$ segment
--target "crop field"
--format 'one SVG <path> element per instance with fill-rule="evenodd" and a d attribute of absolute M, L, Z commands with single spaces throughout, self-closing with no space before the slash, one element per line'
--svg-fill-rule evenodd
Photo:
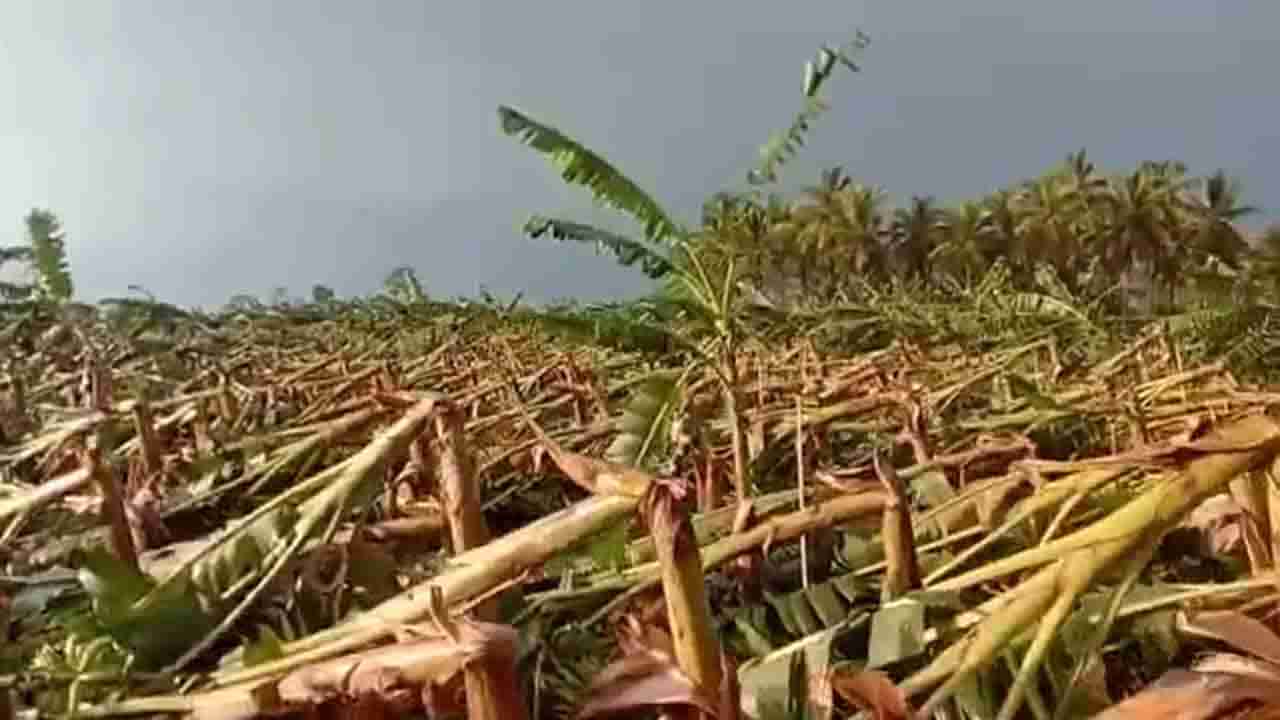
<path fill-rule="evenodd" d="M 858 69 L 862 42 L 823 50 L 807 68 L 803 112 L 765 148 L 743 194 L 716 194 L 689 228 L 592 150 L 517 109 L 500 108 L 500 127 L 515 149 L 544 154 L 564 179 L 638 222 L 634 239 L 565 219 L 533 216 L 528 235 L 589 244 L 656 280 L 652 296 L 613 304 L 526 305 L 518 299 L 437 300 L 407 267 L 393 271 L 381 293 L 347 300 L 318 285 L 308 301 L 237 299 L 215 312 L 182 309 L 149 296 L 76 303 L 58 218 L 41 210 L 27 217 L 29 245 L 0 249 L 0 261 L 29 267 L 32 283 L 0 284 L 0 719 L 63 716 L 596 718 L 601 716 L 755 718 L 1155 718 L 1274 717 L 1280 705 L 1279 465 L 1280 231 L 1248 232 L 1237 188 L 1221 173 L 1196 178 L 1172 161 L 1105 175 L 1079 151 L 1040 178 L 956 206 L 918 197 L 894 210 L 881 191 L 834 170 L 796 197 L 764 193 L 825 109 L 817 91 L 834 71 Z"/>

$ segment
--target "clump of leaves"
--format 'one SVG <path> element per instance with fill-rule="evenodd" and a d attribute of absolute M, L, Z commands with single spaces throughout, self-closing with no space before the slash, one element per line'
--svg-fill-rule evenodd
<path fill-rule="evenodd" d="M 154 579 L 119 560 L 104 548 L 96 547 L 82 552 L 80 580 L 92 600 L 92 612 L 70 626 L 72 634 L 86 638 L 108 637 L 132 656 L 139 669 L 158 669 L 177 658 L 216 625 L 216 618 L 200 603 L 199 596 L 184 578 L 165 585 L 144 610 L 137 607 L 138 601 L 151 594 L 158 584 Z"/>

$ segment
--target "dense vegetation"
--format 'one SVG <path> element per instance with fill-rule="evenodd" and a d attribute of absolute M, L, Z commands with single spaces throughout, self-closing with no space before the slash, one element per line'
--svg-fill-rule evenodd
<path fill-rule="evenodd" d="M 1196 718 L 1277 705 L 1280 639 L 1272 632 L 1280 498 L 1271 469 L 1280 449 L 1275 360 L 1280 231 L 1249 235 L 1241 192 L 1222 172 L 1194 178 L 1179 162 L 1151 162 L 1117 175 L 1097 170 L 1082 150 L 1040 177 L 952 207 L 921 196 L 892 208 L 884 191 L 832 169 L 795 199 L 776 190 L 784 167 L 826 110 L 820 93 L 840 68 L 857 73 L 866 38 L 823 50 L 806 67 L 802 112 L 767 144 L 741 190 L 714 194 L 695 223 L 684 223 L 594 151 L 516 108 L 499 108 L 501 131 L 551 159 L 563 178 L 638 222 L 633 238 L 564 218 L 530 217 L 527 234 L 588 243 L 656 280 L 653 294 L 630 302 L 532 307 L 495 298 L 433 299 L 409 267 L 395 268 L 378 294 L 345 300 L 321 285 L 304 301 L 238 296 L 216 313 L 179 308 L 147 294 L 77 304 L 62 231 L 54 214 L 35 210 L 26 219 L 27 243 L 0 251 L 26 278 L 0 285 L 0 630 L 0 720 L 23 708 L 96 715 L 184 712 L 221 719 L 305 712 L 487 717 L 592 717 L 618 712 L 775 718 L 871 712 L 878 719 L 939 711 L 970 718 L 1158 717 L 1165 702 Z M 1227 644 L 1240 654 L 1196 655 Z"/>

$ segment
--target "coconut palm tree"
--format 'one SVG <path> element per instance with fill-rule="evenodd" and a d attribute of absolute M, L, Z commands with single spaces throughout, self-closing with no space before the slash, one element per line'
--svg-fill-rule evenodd
<path fill-rule="evenodd" d="M 1187 219 L 1190 224 L 1189 247 L 1193 253 L 1199 256 L 1196 260 L 1200 265 L 1209 260 L 1219 262 L 1231 268 L 1238 268 L 1249 249 L 1248 243 L 1235 225 L 1242 219 L 1257 212 L 1257 207 L 1241 204 L 1241 189 L 1237 182 L 1227 177 L 1220 169 L 1212 175 L 1201 179 L 1194 192 L 1182 193 L 1180 198 L 1187 213 Z"/>
<path fill-rule="evenodd" d="M 1025 183 L 1017 195 L 1018 219 L 1017 234 L 1021 248 L 1030 263 L 1048 262 L 1071 287 L 1073 292 L 1079 289 L 1075 285 L 1076 270 L 1083 260 L 1083 244 L 1077 227 L 1079 202 L 1059 177 L 1047 175 Z"/>
<path fill-rule="evenodd" d="M 1268 227 L 1262 232 L 1248 252 L 1245 277 L 1247 285 L 1258 294 L 1267 295 L 1274 300 L 1280 297 L 1280 223 Z"/>
<path fill-rule="evenodd" d="M 999 255 L 1000 246 L 990 240 L 995 234 L 991 228 L 991 213 L 978 202 L 965 202 L 945 212 L 945 227 L 941 235 L 941 240 L 932 253 L 931 262 L 942 272 L 967 281 L 973 279 L 991 265 Z"/>
<path fill-rule="evenodd" d="M 758 292 L 774 303 L 788 293 L 795 275 L 791 264 L 795 257 L 794 238 L 781 230 L 787 227 L 791 220 L 793 206 L 776 193 L 761 196 L 757 191 L 733 196 L 735 200 L 733 205 L 717 205 L 717 212 L 733 211 L 727 215 L 709 215 L 704 211 L 703 232 L 718 238 L 718 242 L 732 248 L 745 283 L 751 286 L 753 295 Z"/>
<path fill-rule="evenodd" d="M 795 253 L 789 264 L 795 266 L 806 292 L 816 287 L 829 294 L 847 282 L 848 277 L 879 278 L 887 271 L 884 238 L 886 232 L 884 210 L 885 194 L 879 187 L 856 184 L 839 168 L 824 172 L 821 184 L 804 189 L 810 202 L 793 209 L 788 218 L 776 226 L 774 236 L 783 247 L 790 246 Z"/>
<path fill-rule="evenodd" d="M 1087 158 L 1086 150 L 1082 149 L 1076 152 L 1068 154 L 1059 178 L 1063 185 L 1063 191 L 1067 197 L 1082 205 L 1082 209 L 1090 208 L 1098 197 L 1106 191 L 1107 185 L 1106 179 L 1097 173 L 1094 163 Z"/>
<path fill-rule="evenodd" d="M 1010 269 L 1014 271 L 1013 281 L 1021 286 L 1032 274 L 1035 258 L 1030 255 L 1019 230 L 1022 211 L 1017 192 L 1009 189 L 1000 189 L 987 196 L 982 202 L 986 218 L 985 228 L 987 241 L 993 257 L 1004 257 Z"/>
<path fill-rule="evenodd" d="M 717 239 L 717 244 L 736 256 L 745 282 L 758 289 L 769 285 L 776 259 L 768 237 L 774 224 L 773 217 L 785 217 L 786 207 L 780 205 L 777 198 L 771 197 L 762 203 L 754 195 L 723 192 L 715 195 L 703 205 L 701 225 L 704 233 Z"/>
<path fill-rule="evenodd" d="M 1145 164 L 1125 177 L 1111 182 L 1103 202 L 1105 211 L 1097 244 L 1105 269 L 1127 286 L 1137 272 L 1145 272 L 1149 307 L 1154 303 L 1156 291 L 1161 283 L 1171 290 L 1178 282 L 1178 235 L 1180 228 L 1173 195 L 1176 184 L 1162 165 Z"/>
<path fill-rule="evenodd" d="M 915 196 L 908 207 L 895 210 L 891 225 L 892 253 L 898 267 L 906 277 L 916 279 L 928 279 L 932 273 L 931 258 L 934 250 L 942 240 L 946 227 L 946 215 L 932 196 Z"/>
<path fill-rule="evenodd" d="M 840 192 L 837 199 L 845 229 L 845 241 L 842 253 L 847 271 L 860 276 L 874 278 L 882 276 L 887 270 L 884 241 L 887 233 L 885 210 L 886 194 L 880 187 L 856 184 Z"/>
<path fill-rule="evenodd" d="M 813 201 L 809 204 L 796 208 L 792 215 L 801 225 L 800 248 L 806 272 L 819 274 L 828 291 L 834 268 L 839 264 L 839 256 L 846 246 L 846 226 L 839 197 L 853 182 L 840 166 L 822 172 L 820 184 L 805 189 L 805 194 Z"/>

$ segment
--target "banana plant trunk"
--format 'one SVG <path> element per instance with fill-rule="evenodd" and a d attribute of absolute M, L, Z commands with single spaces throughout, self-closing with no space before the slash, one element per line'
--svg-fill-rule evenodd
<path fill-rule="evenodd" d="M 669 625 L 677 662 L 681 670 L 696 684 L 714 695 L 720 688 L 722 679 L 721 652 L 715 633 L 706 592 L 701 554 L 687 514 L 677 503 L 668 486 L 656 485 L 651 502 L 645 508 L 659 563 Z"/>
<path fill-rule="evenodd" d="M 738 400 L 739 371 L 734 343 L 730 341 L 726 346 L 723 360 L 724 374 L 728 382 L 723 392 L 728 418 L 734 474 L 734 487 L 738 504 L 747 501 L 748 497 L 745 438 Z"/>

